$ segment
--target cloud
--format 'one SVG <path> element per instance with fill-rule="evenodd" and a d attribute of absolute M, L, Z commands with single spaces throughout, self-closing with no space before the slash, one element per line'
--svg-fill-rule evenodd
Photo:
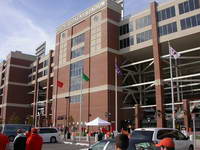
<path fill-rule="evenodd" d="M 12 6 L 12 0 L 8 1 L 4 0 L 0 2 L 0 10 L 4 13 L 0 13 L 0 42 L 0 51 L 1 55 L 0 56 L 0 60 L 5 59 L 6 55 L 10 53 L 10 51 L 14 51 L 17 50 L 30 54 L 34 54 L 34 49 L 40 45 L 43 41 L 47 41 L 48 47 L 49 48 L 53 48 L 54 50 L 54 39 L 55 35 L 52 35 L 48 33 L 43 29 L 35 23 L 27 16 L 22 12 L 18 10 Z"/>

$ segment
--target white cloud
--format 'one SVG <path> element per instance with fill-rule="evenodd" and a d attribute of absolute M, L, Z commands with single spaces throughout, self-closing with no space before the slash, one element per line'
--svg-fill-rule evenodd
<path fill-rule="evenodd" d="M 0 1 L 0 10 L 4 13 L 0 13 L 0 38 L 0 59 L 4 59 L 7 54 L 11 51 L 19 50 L 25 53 L 32 54 L 34 54 L 34 49 L 40 44 L 44 41 L 47 41 L 48 48 L 54 49 L 54 40 L 55 35 L 52 35 L 48 33 L 31 20 L 31 19 L 22 12 L 12 7 L 12 1 Z"/>

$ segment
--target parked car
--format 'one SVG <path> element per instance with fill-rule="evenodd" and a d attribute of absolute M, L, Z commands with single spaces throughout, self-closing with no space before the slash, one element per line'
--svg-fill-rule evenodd
<path fill-rule="evenodd" d="M 17 129 L 24 129 L 26 131 L 30 129 L 31 127 L 31 125 L 19 124 L 1 124 L 0 127 L 2 129 L 2 133 L 6 135 L 7 137 L 8 135 L 9 140 L 12 142 L 17 134 L 17 132 L 16 134 Z"/>
<path fill-rule="evenodd" d="M 39 135 L 43 138 L 43 142 L 47 142 L 54 143 L 60 142 L 61 140 L 59 132 L 57 128 L 52 128 L 54 127 L 50 128 L 52 127 L 39 127 L 38 129 Z"/>
<path fill-rule="evenodd" d="M 128 150 L 155 150 L 157 149 L 152 141 L 145 140 L 133 139 L 133 138 L 129 140 L 129 145 Z M 89 150 L 114 150 L 115 148 L 115 140 L 113 139 L 108 139 L 106 140 L 102 140 L 96 143 L 89 148 Z"/>
<path fill-rule="evenodd" d="M 174 138 L 173 139 L 175 144 L 175 149 L 178 150 L 192 150 L 194 149 L 192 141 L 178 130 L 171 128 L 137 128 L 139 129 L 135 129 L 132 134 L 133 138 L 136 139 L 151 140 L 156 143 L 159 143 L 159 141 L 166 137 Z"/>

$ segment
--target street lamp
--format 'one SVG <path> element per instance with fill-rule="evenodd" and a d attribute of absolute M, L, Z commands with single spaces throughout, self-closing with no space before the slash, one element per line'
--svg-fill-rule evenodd
<path fill-rule="evenodd" d="M 66 120 L 66 124 L 69 128 L 69 124 L 70 110 L 70 96 L 65 97 L 66 101 L 68 98 L 68 109 L 66 104 L 66 116 L 67 116 Z M 67 110 L 68 110 L 68 111 L 67 112 Z"/>
<path fill-rule="evenodd" d="M 151 119 L 149 116 L 147 119 L 148 125 L 148 127 L 150 127 Z"/>
<path fill-rule="evenodd" d="M 192 113 L 193 127 L 193 134 L 194 138 L 193 136 L 194 144 L 194 149 L 196 149 L 196 131 L 195 120 L 196 114 L 194 113 Z"/>

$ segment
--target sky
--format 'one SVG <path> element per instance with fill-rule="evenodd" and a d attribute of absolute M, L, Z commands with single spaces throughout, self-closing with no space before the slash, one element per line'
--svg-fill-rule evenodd
<path fill-rule="evenodd" d="M 55 40 L 56 28 L 67 20 L 100 1 L 101 0 L 0 0 L 0 62 L 12 51 L 22 51 L 23 53 L 34 54 L 35 50 L 39 45 L 45 41 L 47 41 L 47 49 L 55 49 Z M 149 5 L 152 0 L 125 0 L 125 15 L 132 14 L 139 12 L 149 7 Z M 168 0 L 157 0 L 157 2 L 161 3 L 165 1 L 170 1 Z"/>

